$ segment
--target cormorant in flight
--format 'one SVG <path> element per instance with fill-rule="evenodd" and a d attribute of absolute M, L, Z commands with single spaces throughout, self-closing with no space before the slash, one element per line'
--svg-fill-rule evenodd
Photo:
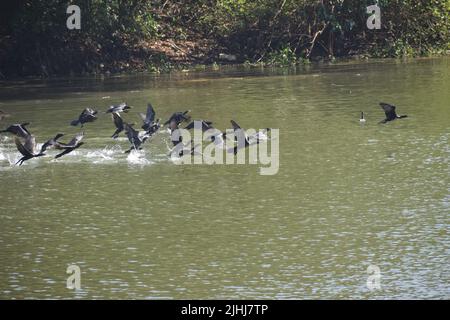
<path fill-rule="evenodd" d="M 82 140 L 84 136 L 84 132 L 82 132 L 78 134 L 67 144 L 62 143 L 58 143 L 57 148 L 59 149 L 63 149 L 64 151 L 60 153 L 55 156 L 55 159 L 59 158 L 69 153 L 78 148 L 85 143 L 80 140 Z"/>
<path fill-rule="evenodd" d="M 89 122 L 93 122 L 98 119 L 97 118 L 96 114 L 99 112 L 91 108 L 85 108 L 77 120 L 73 120 L 71 123 L 72 126 L 76 126 L 80 123 L 82 128 L 84 124 Z"/>
<path fill-rule="evenodd" d="M 24 163 L 23 162 L 36 157 L 40 157 L 45 155 L 44 150 L 42 149 L 38 152 L 36 149 L 36 144 L 35 137 L 31 135 L 29 135 L 25 138 L 25 142 L 26 143 L 22 144 L 19 138 L 15 136 L 15 143 L 18 150 L 22 155 L 22 158 L 18 160 L 17 164 L 21 165 Z"/>
<path fill-rule="evenodd" d="M 381 102 L 380 105 L 381 107 L 384 111 L 386 115 L 386 119 L 383 120 L 378 123 L 387 123 L 387 122 L 408 117 L 407 115 L 397 115 L 396 111 L 396 106 Z"/>

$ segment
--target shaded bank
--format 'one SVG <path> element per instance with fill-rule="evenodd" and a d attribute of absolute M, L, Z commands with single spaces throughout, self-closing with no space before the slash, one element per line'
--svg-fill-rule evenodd
<path fill-rule="evenodd" d="M 196 64 L 231 63 L 260 63 L 278 65 L 289 65 L 297 63 L 307 63 L 311 60 L 357 55 L 376 57 L 418 56 L 446 52 L 449 48 L 450 4 L 447 0 L 425 1 L 378 1 L 381 10 L 382 26 L 381 30 L 368 30 L 367 25 L 367 6 L 372 5 L 373 1 L 334 0 L 319 1 L 286 0 L 280 1 L 260 0 L 256 1 L 240 0 L 202 0 L 193 2 L 163 1 L 79 0 L 77 4 L 81 10 L 81 30 L 68 30 L 66 26 L 68 1 L 56 0 L 20 0 L 15 2 L 2 4 L 0 22 L 0 77 L 65 75 L 111 73 L 134 71 L 164 72 L 176 68 L 184 68 Z"/>

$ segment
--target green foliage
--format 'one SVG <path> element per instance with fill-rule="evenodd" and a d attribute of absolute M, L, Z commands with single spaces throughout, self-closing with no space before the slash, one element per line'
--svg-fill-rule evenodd
<path fill-rule="evenodd" d="M 293 50 L 288 46 L 287 46 L 277 51 L 273 51 L 269 53 L 266 63 L 270 65 L 281 66 L 285 67 L 289 66 L 294 65 L 297 63 L 297 57 Z"/>
<path fill-rule="evenodd" d="M 275 65 L 286 66 L 306 61 L 315 57 L 331 59 L 337 56 L 367 53 L 377 57 L 394 57 L 428 55 L 450 49 L 450 0 L 419 1 L 415 0 L 205 0 L 190 1 L 170 0 L 80 0 L 76 2 L 82 12 L 82 30 L 68 31 L 65 23 L 67 18 L 66 7 L 73 2 L 66 0 L 22 0 L 5 2 L 0 9 L 0 74 L 54 74 L 95 72 L 99 70 L 114 72 L 123 70 L 123 66 L 133 65 L 133 61 L 144 61 L 142 69 L 161 72 L 173 69 L 173 64 L 164 53 L 158 54 L 148 49 L 155 40 L 192 41 L 199 39 L 209 39 L 211 56 L 207 61 L 214 62 L 218 49 L 238 56 L 241 62 L 247 61 L 251 64 L 257 61 Z M 366 7 L 376 3 L 382 8 L 382 30 L 368 30 L 366 24 L 368 16 Z"/>

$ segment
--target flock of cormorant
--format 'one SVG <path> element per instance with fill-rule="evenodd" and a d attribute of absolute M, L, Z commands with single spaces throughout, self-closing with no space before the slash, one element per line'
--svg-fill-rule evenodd
<path fill-rule="evenodd" d="M 134 124 L 125 122 L 120 113 L 127 113 L 132 107 L 125 103 L 110 106 L 105 113 L 111 113 L 116 130 L 110 138 L 117 139 L 120 133 L 124 131 L 132 147 L 124 153 L 128 153 L 134 150 L 142 150 L 142 144 L 146 141 L 163 127 L 168 126 L 169 132 L 174 132 L 182 122 L 187 122 L 191 119 L 190 110 L 173 113 L 169 119 L 162 124 L 159 119 L 155 119 L 156 113 L 150 102 L 147 106 L 146 114 L 139 113 L 143 123 L 141 127 L 144 130 L 140 131 L 133 128 Z M 59 158 L 69 153 L 83 145 L 84 132 L 78 133 L 67 144 L 59 141 L 65 134 L 59 133 L 54 137 L 44 143 L 38 151 L 35 138 L 27 129 L 28 123 L 22 123 L 20 124 L 12 124 L 4 130 L 0 130 L 0 133 L 9 133 L 15 136 L 15 144 L 22 157 L 15 163 L 21 165 L 26 161 L 33 158 L 44 156 L 46 151 L 51 148 L 62 151 L 54 157 Z M 230 120 L 234 131 L 236 145 L 228 151 L 237 154 L 239 149 L 248 147 L 253 144 L 258 144 L 260 140 L 268 139 L 265 133 L 261 131 L 253 135 L 248 135 L 234 120 Z M 83 126 L 87 123 L 93 122 L 98 119 L 98 111 L 91 108 L 85 108 L 76 120 L 69 122 L 73 126 Z M 378 123 L 386 123 L 398 119 L 406 118 L 407 115 L 397 115 L 395 106 L 387 103 L 380 103 L 381 108 L 385 111 L 386 118 Z M 210 141 L 216 144 L 221 143 L 222 145 L 227 133 L 216 130 L 216 132 L 210 136 Z M 200 128 L 204 132 L 214 128 L 211 121 L 199 120 L 200 124 Z M 193 140 L 184 145 L 185 148 L 191 146 L 191 154 L 195 154 L 195 146 L 192 146 Z M 183 141 L 181 136 L 172 140 L 173 145 L 176 146 Z M 194 120 L 183 129 L 189 130 L 196 128 Z M 0 110 L 0 121 L 11 116 Z M 366 119 L 361 111 L 360 123 L 365 123 Z M 183 156 L 184 147 L 178 151 L 178 156 Z M 266 128 L 266 133 L 271 128 Z M 239 141 L 243 141 L 243 143 L 236 143 Z"/>

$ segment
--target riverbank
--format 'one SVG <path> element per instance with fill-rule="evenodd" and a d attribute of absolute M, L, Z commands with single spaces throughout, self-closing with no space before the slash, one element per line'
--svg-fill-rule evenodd
<path fill-rule="evenodd" d="M 126 4 L 120 1 L 101 1 L 80 3 L 80 29 L 69 30 L 66 25 L 67 15 L 67 2 L 60 0 L 51 0 L 43 3 L 27 0 L 22 2 L 3 4 L 0 13 L 0 77 L 4 79 L 28 76 L 49 77 L 53 76 L 113 74 L 128 72 L 164 72 L 230 64 L 287 66 L 352 57 L 374 58 L 395 57 L 414 57 L 445 54 L 450 48 L 450 9 L 447 1 L 441 0 L 430 3 L 418 3 L 412 0 L 398 2 L 380 3 L 380 29 L 371 29 L 366 25 L 370 16 L 367 12 L 368 3 L 349 1 L 344 4 L 327 1 L 316 2 L 285 0 L 280 3 L 264 0 L 258 2 L 243 0 L 198 1 L 184 5 L 174 1 L 154 1 L 150 2 L 132 1 Z"/>

